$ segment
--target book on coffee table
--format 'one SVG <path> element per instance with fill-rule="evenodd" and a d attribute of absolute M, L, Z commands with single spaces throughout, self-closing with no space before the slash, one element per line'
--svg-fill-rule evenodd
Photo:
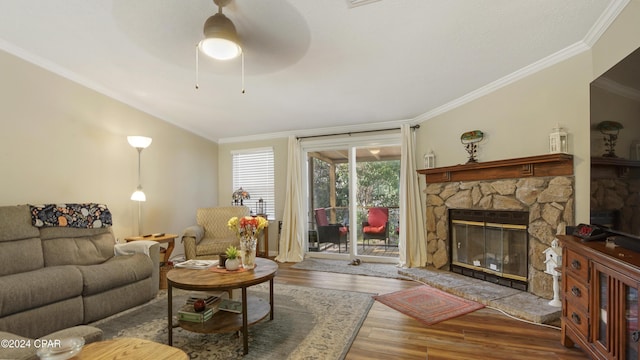
<path fill-rule="evenodd" d="M 192 304 L 185 304 L 178 312 L 178 320 L 182 321 L 195 322 L 204 322 L 212 318 L 215 312 L 217 312 L 217 306 L 207 306 L 205 310 L 206 311 L 198 312 L 195 311 Z"/>
<path fill-rule="evenodd" d="M 241 313 L 242 311 L 242 303 L 243 302 L 229 299 L 222 299 L 218 305 L 218 309 L 224 311 L 226 311 L 236 313 Z"/>
<path fill-rule="evenodd" d="M 193 259 L 175 264 L 174 267 L 180 268 L 197 269 L 205 269 L 209 268 L 218 264 L 218 260 L 198 260 Z"/>

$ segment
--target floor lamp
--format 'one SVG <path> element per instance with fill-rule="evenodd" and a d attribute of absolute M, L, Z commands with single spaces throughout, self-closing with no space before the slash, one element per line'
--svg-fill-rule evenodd
<path fill-rule="evenodd" d="M 136 189 L 131 196 L 130 199 L 138 202 L 138 230 L 139 234 L 142 234 L 141 221 L 141 203 L 146 201 L 146 196 L 142 189 L 141 182 L 141 154 L 142 150 L 148 147 L 152 143 L 152 138 L 141 136 L 128 136 L 127 139 L 128 143 L 137 150 L 138 154 L 138 185 Z"/>

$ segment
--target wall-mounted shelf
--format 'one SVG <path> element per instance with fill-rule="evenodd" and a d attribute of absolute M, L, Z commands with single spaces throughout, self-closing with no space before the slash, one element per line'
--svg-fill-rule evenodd
<path fill-rule="evenodd" d="M 472 181 L 530 177 L 561 176 L 573 175 L 573 155 L 561 153 L 494 161 L 465 164 L 438 168 L 417 170 L 418 173 L 425 175 L 427 183 L 435 183 L 461 181 Z"/>

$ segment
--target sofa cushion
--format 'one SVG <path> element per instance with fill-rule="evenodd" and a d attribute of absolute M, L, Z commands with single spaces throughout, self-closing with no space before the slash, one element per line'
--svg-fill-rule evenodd
<path fill-rule="evenodd" d="M 4 241 L 0 242 L 0 276 L 22 273 L 40 269 L 44 267 L 44 263 L 41 240 L 37 238 L 26 239 L 11 241 Z"/>
<path fill-rule="evenodd" d="M 59 330 L 75 326 L 83 323 L 83 299 L 80 295 L 72 298 L 24 311 L 3 317 L 0 317 L 0 331 L 4 331 L 34 339 L 38 338 Z"/>
<path fill-rule="evenodd" d="M 38 229 L 31 225 L 31 219 L 28 205 L 19 205 L 17 206 L 4 206 L 0 207 L 0 230 L 0 242 L 14 240 L 33 238 L 38 237 L 39 235 Z"/>
<path fill-rule="evenodd" d="M 53 303 L 80 295 L 82 291 L 83 280 L 80 272 L 75 266 L 59 266 L 5 276 L 0 277 L 0 317 Z"/>
<path fill-rule="evenodd" d="M 113 257 L 114 252 L 115 239 L 110 228 L 89 229 L 63 228 L 43 228 L 41 231 L 42 246 L 45 266 L 70 265 L 85 265 L 100 264 Z"/>
<path fill-rule="evenodd" d="M 143 254 L 136 254 L 125 256 L 116 256 L 101 264 L 86 266 L 77 266 L 78 270 L 82 273 L 83 281 L 83 288 L 82 292 L 83 296 L 87 296 L 95 294 L 136 282 L 152 276 L 153 263 L 149 257 Z"/>

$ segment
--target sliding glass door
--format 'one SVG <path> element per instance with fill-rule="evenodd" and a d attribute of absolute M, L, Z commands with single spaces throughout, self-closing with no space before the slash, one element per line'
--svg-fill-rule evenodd
<path fill-rule="evenodd" d="M 303 141 L 306 194 L 306 206 L 308 217 L 308 237 L 306 246 L 307 256 L 316 257 L 351 259 L 356 257 L 365 260 L 395 262 L 398 256 L 398 220 L 400 157 L 399 134 L 381 136 L 326 140 Z"/>

